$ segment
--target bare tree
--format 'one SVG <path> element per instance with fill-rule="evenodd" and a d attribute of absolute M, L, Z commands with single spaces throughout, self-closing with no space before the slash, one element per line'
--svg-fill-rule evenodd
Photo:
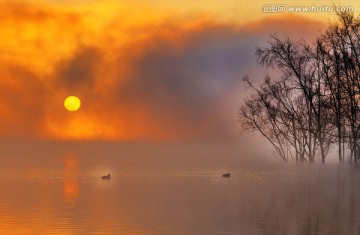
<path fill-rule="evenodd" d="M 262 88 L 258 89 L 254 87 L 250 80 L 245 76 L 244 80 L 255 92 L 250 98 L 246 100 L 244 104 L 240 107 L 239 114 L 242 118 L 241 119 L 242 129 L 245 131 L 251 131 L 256 130 L 260 132 L 269 142 L 274 148 L 278 156 L 284 161 L 288 161 L 289 157 L 287 149 L 288 149 L 282 133 L 283 133 L 276 121 L 276 113 L 275 108 L 272 103 L 268 93 Z"/>
<path fill-rule="evenodd" d="M 273 37 L 268 48 L 257 48 L 256 54 L 260 65 L 264 65 L 268 67 L 276 68 L 281 75 L 281 79 L 285 81 L 294 93 L 303 97 L 305 104 L 307 120 L 307 147 L 307 152 L 310 162 L 314 162 L 316 151 L 320 149 L 321 160 L 324 162 L 329 147 L 330 137 L 328 132 L 329 124 L 324 116 L 325 112 L 326 94 L 326 88 L 322 81 L 320 65 L 316 59 L 316 53 L 307 45 L 303 41 L 293 42 L 288 38 L 282 41 L 279 38 Z"/>
<path fill-rule="evenodd" d="M 322 66 L 322 70 L 323 78 L 328 89 L 331 102 L 330 108 L 335 115 L 335 125 L 337 129 L 337 136 L 339 156 L 341 162 L 345 156 L 344 146 L 346 142 L 350 149 L 350 160 L 356 162 L 359 157 L 359 140 L 360 122 L 359 117 L 360 106 L 359 102 L 360 82 L 360 29 L 360 23 L 359 19 L 355 18 L 353 14 L 347 13 L 338 13 L 339 23 L 331 26 L 317 41 L 318 59 Z"/>
<path fill-rule="evenodd" d="M 240 120 L 246 119 L 250 120 L 255 117 L 248 114 L 252 106 L 256 107 L 256 119 L 261 121 L 262 125 L 258 125 L 253 128 L 249 125 L 247 130 L 259 130 L 270 141 L 276 140 L 277 151 L 281 153 L 282 158 L 287 160 L 291 156 L 297 161 L 306 161 L 313 162 L 318 155 L 323 163 L 333 143 L 337 143 L 339 161 L 345 161 L 345 146 L 349 147 L 350 155 L 348 160 L 356 162 L 360 157 L 360 20 L 356 18 L 350 13 L 338 13 L 338 23 L 330 26 L 326 32 L 319 37 L 314 44 L 308 44 L 303 41 L 294 42 L 287 38 L 283 40 L 273 36 L 267 48 L 257 48 L 256 53 L 259 64 L 275 70 L 275 78 L 266 77 L 260 88 L 255 88 L 247 77 L 246 82 L 255 91 L 256 95 L 249 98 L 241 108 L 239 114 Z M 246 126 L 247 122 L 240 121 Z"/>
<path fill-rule="evenodd" d="M 306 107 L 308 107 L 304 98 L 299 92 L 288 86 L 286 78 L 276 81 L 267 76 L 259 88 L 255 88 L 249 79 L 245 76 L 244 80 L 254 92 L 254 93 L 245 103 L 240 109 L 239 114 L 241 123 L 244 130 L 257 130 L 274 146 L 277 153 L 285 162 L 291 159 L 295 161 L 313 161 L 312 157 L 318 149 L 319 143 L 312 132 L 308 129 L 306 116 L 308 112 Z"/>

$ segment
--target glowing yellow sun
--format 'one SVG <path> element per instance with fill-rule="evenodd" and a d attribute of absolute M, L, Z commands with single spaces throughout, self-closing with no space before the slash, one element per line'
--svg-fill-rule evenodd
<path fill-rule="evenodd" d="M 64 104 L 65 108 L 69 111 L 76 111 L 80 108 L 81 104 L 80 99 L 78 97 L 74 96 L 69 96 L 65 99 Z"/>

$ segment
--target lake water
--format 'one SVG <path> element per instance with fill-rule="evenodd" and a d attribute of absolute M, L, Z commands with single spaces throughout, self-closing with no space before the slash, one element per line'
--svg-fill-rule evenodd
<path fill-rule="evenodd" d="M 50 157 L 0 157 L 0 234 L 133 234 L 141 235 L 150 234 L 158 235 L 183 234 L 205 235 L 220 234 L 243 234 L 247 235 L 264 234 L 288 235 L 295 234 L 336 234 L 343 235 L 360 234 L 360 169 L 345 165 L 341 166 L 328 164 L 310 166 L 306 165 L 278 164 L 263 166 L 259 164 L 246 164 L 238 159 L 215 156 L 157 157 L 136 156 L 126 157 L 98 157 L 67 153 L 62 156 Z M 101 176 L 111 173 L 111 180 L 102 180 Z M 220 177 L 225 172 L 231 172 L 231 178 Z"/>

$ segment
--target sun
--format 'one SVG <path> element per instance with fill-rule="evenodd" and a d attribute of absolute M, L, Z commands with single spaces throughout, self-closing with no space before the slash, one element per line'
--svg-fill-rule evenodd
<path fill-rule="evenodd" d="M 65 108 L 69 111 L 76 111 L 80 108 L 81 104 L 81 102 L 79 98 L 75 96 L 69 96 L 65 99 L 64 104 Z"/>

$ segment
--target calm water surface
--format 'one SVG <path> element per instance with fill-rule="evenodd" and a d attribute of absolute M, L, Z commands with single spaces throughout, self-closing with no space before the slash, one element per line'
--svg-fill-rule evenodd
<path fill-rule="evenodd" d="M 198 235 L 225 234 L 277 234 L 289 235 L 294 234 L 360 234 L 360 170 L 353 167 L 332 165 L 318 166 L 280 164 L 264 167 L 246 164 L 233 159 L 197 157 L 161 157 L 156 158 L 137 157 L 125 158 L 103 157 L 99 158 L 82 156 L 70 153 L 63 156 L 50 158 L 31 157 L 0 157 L 0 234 L 139 234 L 194 234 Z M 111 180 L 102 180 L 101 176 L 111 173 Z M 231 172 L 231 178 L 220 177 L 224 172 Z"/>

